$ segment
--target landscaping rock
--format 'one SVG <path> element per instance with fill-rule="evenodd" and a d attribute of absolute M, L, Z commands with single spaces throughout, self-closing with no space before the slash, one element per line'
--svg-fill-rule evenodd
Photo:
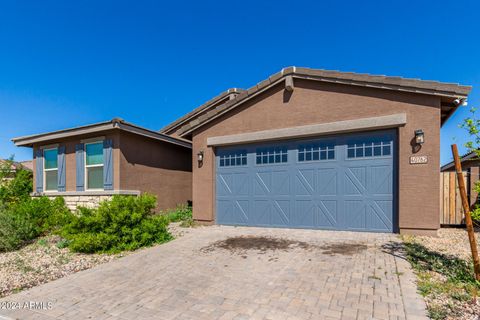
<path fill-rule="evenodd" d="M 12 252 L 0 253 L 0 297 L 4 297 L 13 293 L 45 283 L 79 271 L 91 268 L 97 265 L 102 264 L 126 255 L 129 253 L 124 253 L 115 255 L 99 254 L 83 254 L 73 253 L 67 248 L 60 248 L 56 246 L 63 240 L 57 236 L 50 236 L 41 238 L 19 250 Z"/>
<path fill-rule="evenodd" d="M 425 300 L 431 313 L 432 319 L 449 319 L 472 320 L 480 320 L 480 307 L 479 298 L 467 299 L 466 300 L 452 298 L 451 292 L 446 289 L 444 293 L 426 295 Z M 467 261 L 472 261 L 470 245 L 467 233 L 465 229 L 453 228 L 443 228 L 438 231 L 438 237 L 416 236 L 411 239 L 407 236 L 406 240 L 412 240 L 422 245 L 428 250 L 454 258 L 458 258 Z M 442 286 L 446 283 L 446 279 L 444 275 L 434 272 L 428 274 L 437 285 Z M 480 232 L 476 231 L 477 243 L 480 238 Z"/>

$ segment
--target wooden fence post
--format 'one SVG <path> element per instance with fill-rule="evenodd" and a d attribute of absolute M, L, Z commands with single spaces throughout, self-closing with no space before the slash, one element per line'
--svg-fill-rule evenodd
<path fill-rule="evenodd" d="M 471 249 L 474 266 L 475 279 L 480 282 L 480 263 L 478 255 L 478 250 L 476 241 L 474 231 L 472 220 L 470 213 L 470 205 L 467 198 L 465 183 L 462 170 L 461 163 L 458 153 L 457 145 L 453 144 L 451 147 L 455 164 L 459 189 L 461 197 L 463 209 L 464 211 L 467 230 Z"/>

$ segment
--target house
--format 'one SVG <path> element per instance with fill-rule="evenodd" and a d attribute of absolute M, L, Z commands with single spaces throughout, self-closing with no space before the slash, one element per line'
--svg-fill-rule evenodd
<path fill-rule="evenodd" d="M 52 187 L 58 187 L 57 194 L 88 194 L 88 174 L 95 181 L 92 192 L 119 193 L 155 192 L 156 188 L 184 195 L 161 204 L 162 208 L 188 198 L 193 200 L 193 217 L 200 222 L 234 225 L 433 234 L 439 227 L 439 176 L 440 128 L 466 99 L 472 87 L 439 82 L 293 67 L 285 68 L 247 90 L 229 89 L 158 132 L 154 132 L 118 120 L 94 126 L 109 126 L 108 133 L 81 133 L 82 128 L 15 139 L 17 145 L 34 147 L 36 160 L 45 157 L 46 161 L 36 161 L 37 194 L 45 193 L 43 187 L 51 182 Z M 158 152 L 156 162 L 166 157 L 186 164 L 181 176 L 184 180 L 157 179 L 157 169 L 162 169 L 150 157 L 156 145 L 170 148 L 165 152 Z M 147 159 L 151 177 L 136 171 L 123 150 L 135 147 L 137 160 Z M 53 177 L 48 172 L 52 156 L 59 159 L 57 168 L 66 165 L 66 184 L 61 175 Z M 95 162 L 103 160 L 103 184 L 85 161 Z M 66 162 L 60 156 L 68 139 L 70 160 Z M 103 145 L 87 148 L 92 136 L 96 142 L 101 134 Z M 130 126 L 149 133 L 144 135 L 116 127 Z M 50 145 L 57 146 L 59 156 L 49 155 Z M 113 172 L 107 163 L 113 153 Z M 150 178 L 157 181 L 155 185 L 143 181 Z M 148 140 L 149 148 L 140 144 Z"/>
<path fill-rule="evenodd" d="M 466 183 L 467 198 L 468 198 L 470 206 L 473 207 L 479 202 L 478 195 L 475 188 L 476 184 L 480 179 L 480 160 L 475 152 L 471 151 L 464 155 L 460 158 L 462 169 Z M 449 216 L 449 219 L 445 218 L 444 220 L 452 220 L 447 224 L 451 225 L 464 223 L 464 216 L 461 202 L 459 198 L 457 190 L 456 190 L 450 195 L 445 194 L 441 201 L 441 206 L 443 206 L 444 216 Z M 451 179 L 456 179 L 454 160 L 441 167 L 441 172 L 444 180 Z M 452 187 L 447 185 L 446 181 L 443 186 L 446 188 Z M 456 182 L 451 183 L 457 187 L 454 189 L 459 189 Z"/>
<path fill-rule="evenodd" d="M 33 148 L 34 156 L 34 196 L 46 195 L 50 197 L 63 196 L 69 208 L 74 209 L 79 205 L 90 207 L 96 207 L 100 201 L 111 198 L 114 194 L 137 195 L 144 191 L 157 195 L 159 209 L 175 207 L 178 203 L 186 203 L 191 200 L 191 142 L 180 138 L 176 138 L 137 126 L 117 118 L 105 122 L 47 133 L 14 138 L 15 145 Z"/>
<path fill-rule="evenodd" d="M 9 160 L 6 160 L 0 159 L 0 168 L 2 168 L 2 170 L 6 170 L 6 172 L 4 172 L 3 181 L 7 180 L 7 181 L 12 179 L 16 174 L 19 169 L 22 169 L 27 170 L 31 172 L 32 170 L 32 161 L 27 161 L 17 162 Z"/>

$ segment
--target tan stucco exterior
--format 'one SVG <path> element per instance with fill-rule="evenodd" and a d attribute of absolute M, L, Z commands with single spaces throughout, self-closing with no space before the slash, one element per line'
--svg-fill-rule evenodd
<path fill-rule="evenodd" d="M 297 79 L 293 93 L 286 91 L 283 83 L 279 84 L 193 132 L 193 150 L 192 154 L 193 172 L 193 213 L 196 220 L 207 222 L 215 222 L 215 169 L 214 164 L 215 148 L 207 146 L 207 138 L 222 136 L 324 123 L 405 113 L 407 117 L 407 123 L 403 126 L 398 127 L 398 202 L 399 226 L 401 232 L 423 232 L 430 233 L 439 228 L 439 166 L 441 110 L 439 97 L 410 93 Z M 411 143 L 416 129 L 424 129 L 426 142 L 418 153 L 413 152 Z M 409 161 L 412 155 L 428 155 L 428 164 L 411 165 Z M 197 162 L 198 151 L 204 151 L 204 161 L 200 167 Z"/>
<path fill-rule="evenodd" d="M 120 187 L 125 190 L 138 190 L 151 193 L 157 195 L 158 209 L 172 208 L 179 204 L 185 204 L 192 200 L 192 176 L 191 149 L 181 147 L 164 142 L 146 138 L 141 136 L 126 132 L 121 132 L 120 137 L 121 144 L 120 163 Z"/>

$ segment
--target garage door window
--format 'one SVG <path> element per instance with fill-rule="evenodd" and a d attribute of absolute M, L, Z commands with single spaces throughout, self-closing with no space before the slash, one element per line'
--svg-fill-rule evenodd
<path fill-rule="evenodd" d="M 219 166 L 222 167 L 244 166 L 248 165 L 247 164 L 247 152 L 244 150 L 240 150 L 238 151 L 234 151 L 227 154 L 220 155 L 220 161 Z"/>
<path fill-rule="evenodd" d="M 373 157 L 385 157 L 391 155 L 392 143 L 391 141 L 365 141 L 367 142 L 351 143 L 348 144 L 347 153 L 347 158 L 351 159 Z"/>
<path fill-rule="evenodd" d="M 310 144 L 308 145 L 300 145 L 298 149 L 298 161 L 301 162 L 317 161 L 324 160 L 331 160 L 335 159 L 335 148 L 334 144 Z"/>
<path fill-rule="evenodd" d="M 267 148 L 257 149 L 256 154 L 256 164 L 258 165 L 265 164 L 269 164 L 284 163 L 288 162 L 288 151 L 287 147 L 277 147 L 273 148 Z"/>

